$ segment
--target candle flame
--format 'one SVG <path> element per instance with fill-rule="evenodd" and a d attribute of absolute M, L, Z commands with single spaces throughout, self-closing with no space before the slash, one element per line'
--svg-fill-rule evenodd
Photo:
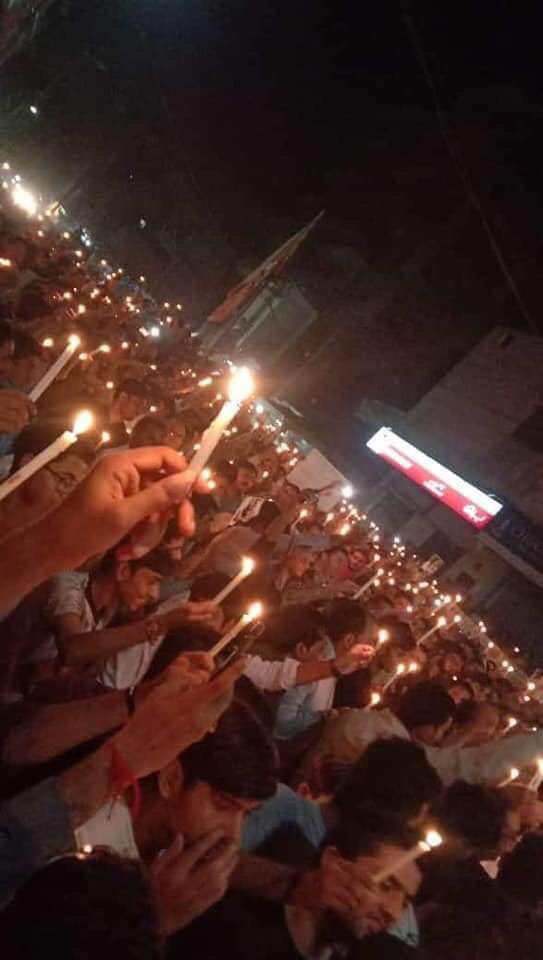
<path fill-rule="evenodd" d="M 419 668 L 418 664 L 414 661 L 411 661 L 408 667 L 408 672 L 412 673 L 417 671 Z"/>
<path fill-rule="evenodd" d="M 431 829 L 426 832 L 425 838 L 425 843 L 431 848 L 435 848 L 440 846 L 443 842 L 442 837 L 436 829 Z"/>
<path fill-rule="evenodd" d="M 510 771 L 509 779 L 512 781 L 516 780 L 520 776 L 520 772 L 518 768 L 512 767 Z"/>
<path fill-rule="evenodd" d="M 74 350 L 80 346 L 81 342 L 80 337 L 76 334 L 70 334 L 68 341 L 69 346 Z"/>
<path fill-rule="evenodd" d="M 111 436 L 109 432 L 109 431 L 104 430 L 101 434 L 101 439 L 102 443 L 107 443 L 111 440 Z"/>
<path fill-rule="evenodd" d="M 113 390 L 114 388 L 114 382 L 112 381 L 107 381 L 106 384 L 106 388 L 109 390 Z"/>
<path fill-rule="evenodd" d="M 388 641 L 390 635 L 388 630 L 383 628 L 381 628 L 378 632 L 378 644 L 381 644 L 387 641 Z"/>
<path fill-rule="evenodd" d="M 78 436 L 91 428 L 94 422 L 93 414 L 88 410 L 82 410 L 76 415 L 73 426 L 73 433 Z"/>
<path fill-rule="evenodd" d="M 377 692 L 372 692 L 370 702 L 372 707 L 377 705 L 381 700 L 381 695 Z"/>
<path fill-rule="evenodd" d="M 406 668 L 405 664 L 401 663 L 397 666 L 396 671 L 396 675 L 399 676 L 403 674 L 405 672 Z"/>
<path fill-rule="evenodd" d="M 248 556 L 242 557 L 242 571 L 245 576 L 250 575 L 253 571 L 255 567 L 255 563 L 253 559 Z"/>
<path fill-rule="evenodd" d="M 46 337 L 42 342 L 42 346 L 46 348 L 50 348 L 54 346 L 54 341 L 52 337 Z"/>
<path fill-rule="evenodd" d="M 203 388 L 208 386 L 212 384 L 213 381 L 211 377 L 208 376 L 199 381 L 198 382 L 198 387 Z"/>
<path fill-rule="evenodd" d="M 251 394 L 254 390 L 254 381 L 250 370 L 246 367 L 242 367 L 233 374 L 228 387 L 228 393 L 230 401 L 238 405 L 244 402 Z"/>
<path fill-rule="evenodd" d="M 440 616 L 437 622 L 438 627 L 443 627 L 446 625 L 447 621 L 445 617 L 444 616 Z"/>
<path fill-rule="evenodd" d="M 111 346 L 106 343 L 104 343 L 99 346 L 99 352 L 106 354 L 109 354 L 111 351 Z"/>
<path fill-rule="evenodd" d="M 263 606 L 261 602 L 257 601 L 251 605 L 245 615 L 248 621 L 253 621 L 261 618 L 263 611 Z"/>

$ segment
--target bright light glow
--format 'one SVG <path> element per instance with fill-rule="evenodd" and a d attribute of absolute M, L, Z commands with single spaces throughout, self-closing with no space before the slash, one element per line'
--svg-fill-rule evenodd
<path fill-rule="evenodd" d="M 124 351 L 125 350 L 129 349 L 129 344 L 127 341 L 123 341 L 121 345 L 121 347 Z"/>
<path fill-rule="evenodd" d="M 228 393 L 230 401 L 239 405 L 243 403 L 251 394 L 254 390 L 254 381 L 250 370 L 246 367 L 242 367 L 233 374 L 228 387 Z"/>
<path fill-rule="evenodd" d="M 29 110 L 32 115 L 37 116 L 39 112 L 38 108 L 34 105 L 30 105 Z"/>
<path fill-rule="evenodd" d="M 80 304 L 79 306 L 78 304 L 78 314 L 82 315 L 83 314 L 86 312 L 86 307 L 84 304 Z"/>
<path fill-rule="evenodd" d="M 368 448 L 377 454 L 467 521 L 481 530 L 503 509 L 501 504 L 465 480 L 394 433 L 390 428 L 382 427 L 367 443 Z"/>
<path fill-rule="evenodd" d="M 381 628 L 378 632 L 378 643 L 379 645 L 384 643 L 388 640 L 390 635 L 388 630 L 383 628 Z"/>
<path fill-rule="evenodd" d="M 535 683 L 533 681 L 529 681 L 527 685 L 527 689 L 530 691 L 534 691 L 536 687 Z"/>
<path fill-rule="evenodd" d="M 264 412 L 264 408 L 262 404 L 260 403 L 258 403 L 255 408 L 257 415 L 262 415 Z"/>
<path fill-rule="evenodd" d="M 93 426 L 94 422 L 93 414 L 88 410 L 81 410 L 76 416 L 74 423 L 72 432 L 78 436 L 87 431 Z"/>
<path fill-rule="evenodd" d="M 42 346 L 46 348 L 50 348 L 54 346 L 54 341 L 52 337 L 46 337 L 42 342 Z"/>
<path fill-rule="evenodd" d="M 111 440 L 111 436 L 109 432 L 109 431 L 104 430 L 101 434 L 101 439 L 102 443 L 107 443 Z"/>
<path fill-rule="evenodd" d="M 70 334 L 68 341 L 69 344 L 74 351 L 80 346 L 81 342 L 80 337 L 76 334 Z"/>
<path fill-rule="evenodd" d="M 149 332 L 152 337 L 157 338 L 160 336 L 160 330 L 158 326 L 155 325 L 151 327 Z"/>
<path fill-rule="evenodd" d="M 37 211 L 37 201 L 34 195 L 28 190 L 17 183 L 13 189 L 11 194 L 13 203 L 29 215 L 34 216 Z"/>
<path fill-rule="evenodd" d="M 371 695 L 370 703 L 371 707 L 373 707 L 380 703 L 381 699 L 381 695 L 377 692 L 372 692 Z"/>
<path fill-rule="evenodd" d="M 257 601 L 250 606 L 245 616 L 249 621 L 253 621 L 261 618 L 263 611 L 263 606 L 261 602 Z"/>
<path fill-rule="evenodd" d="M 353 488 L 350 484 L 346 484 L 342 489 L 342 494 L 344 498 L 349 499 L 353 496 L 353 492 L 354 494 Z"/>
<path fill-rule="evenodd" d="M 12 261 L 9 259 L 0 257 L 0 268 L 6 268 L 4 269 L 11 268 L 12 266 Z"/>
<path fill-rule="evenodd" d="M 434 848 L 438 847 L 443 843 L 442 838 L 440 834 L 435 829 L 431 829 L 426 832 L 425 838 L 425 842 L 430 848 Z"/>
<path fill-rule="evenodd" d="M 351 527 L 349 523 L 344 523 L 339 530 L 339 534 L 342 536 L 346 536 L 350 531 Z"/>
<path fill-rule="evenodd" d="M 255 561 L 250 557 L 246 556 L 242 558 L 242 571 L 245 576 L 249 576 L 253 571 L 255 567 Z"/>
<path fill-rule="evenodd" d="M 107 381 L 106 383 L 106 387 L 108 390 L 112 390 L 114 389 L 114 385 L 113 381 Z"/>
<path fill-rule="evenodd" d="M 408 671 L 409 673 L 413 673 L 417 671 L 419 669 L 419 665 L 414 661 L 410 662 L 410 663 L 408 667 Z"/>
<path fill-rule="evenodd" d="M 440 626 L 440 628 L 445 626 L 447 622 L 446 617 L 442 616 L 438 618 L 437 624 L 439 628 Z"/>
<path fill-rule="evenodd" d="M 78 359 L 81 361 L 85 361 L 89 359 L 89 354 L 86 352 L 82 352 L 81 354 L 80 352 Z"/>
<path fill-rule="evenodd" d="M 105 343 L 99 346 L 98 351 L 102 353 L 107 354 L 111 353 L 111 346 Z"/>
<path fill-rule="evenodd" d="M 146 279 L 144 275 L 140 275 L 139 278 L 139 282 L 144 283 Z"/>
<path fill-rule="evenodd" d="M 199 381 L 198 382 L 198 387 L 203 388 L 208 386 L 212 384 L 213 382 L 212 378 L 210 377 L 206 377 Z"/>

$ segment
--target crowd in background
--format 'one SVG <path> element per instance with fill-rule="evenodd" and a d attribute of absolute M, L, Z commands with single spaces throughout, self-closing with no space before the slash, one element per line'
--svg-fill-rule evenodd
<path fill-rule="evenodd" d="M 81 408 L 93 412 L 92 427 L 0 502 L 0 717 L 0 939 L 10 956 L 154 958 L 404 958 L 479 960 L 539 956 L 543 932 L 543 805 L 538 797 L 543 774 L 543 732 L 538 680 L 526 678 L 520 658 L 480 628 L 469 630 L 453 586 L 439 583 L 407 545 L 385 537 L 337 488 L 334 508 L 322 510 L 322 483 L 303 488 L 290 477 L 301 456 L 295 440 L 256 399 L 242 407 L 197 481 L 185 468 L 222 403 L 231 367 L 225 357 L 206 354 L 184 320 L 181 303 L 157 305 L 145 288 L 87 248 L 79 230 L 68 231 L 49 217 L 28 217 L 5 202 L 0 211 L 0 465 L 4 479 L 26 465 L 71 426 Z M 75 333 L 82 344 L 36 404 L 29 393 Z M 257 600 L 263 609 L 218 655 L 209 653 Z M 253 567 L 221 603 L 215 600 L 248 559 Z M 429 832 L 440 841 L 418 848 Z"/>

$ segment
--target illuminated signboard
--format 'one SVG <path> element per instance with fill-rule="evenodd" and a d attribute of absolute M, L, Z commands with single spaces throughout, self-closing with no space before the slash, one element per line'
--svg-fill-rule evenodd
<path fill-rule="evenodd" d="M 500 511 L 503 505 L 460 477 L 400 437 L 387 427 L 383 427 L 366 443 L 369 448 L 424 489 L 430 494 L 477 528 L 482 530 Z"/>

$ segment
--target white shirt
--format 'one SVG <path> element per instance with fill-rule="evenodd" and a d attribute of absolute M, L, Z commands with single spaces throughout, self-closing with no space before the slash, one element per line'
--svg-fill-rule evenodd
<path fill-rule="evenodd" d="M 88 820 L 74 831 L 77 848 L 81 850 L 88 845 L 92 847 L 99 846 L 109 847 L 120 855 L 132 859 L 140 858 L 133 831 L 131 815 L 124 801 L 118 800 L 103 806 Z"/>
<path fill-rule="evenodd" d="M 280 661 L 273 661 L 265 660 L 256 655 L 248 656 L 244 673 L 256 686 L 263 690 L 274 692 L 288 689 L 296 684 L 297 673 L 299 665 L 299 661 L 288 657 Z"/>

